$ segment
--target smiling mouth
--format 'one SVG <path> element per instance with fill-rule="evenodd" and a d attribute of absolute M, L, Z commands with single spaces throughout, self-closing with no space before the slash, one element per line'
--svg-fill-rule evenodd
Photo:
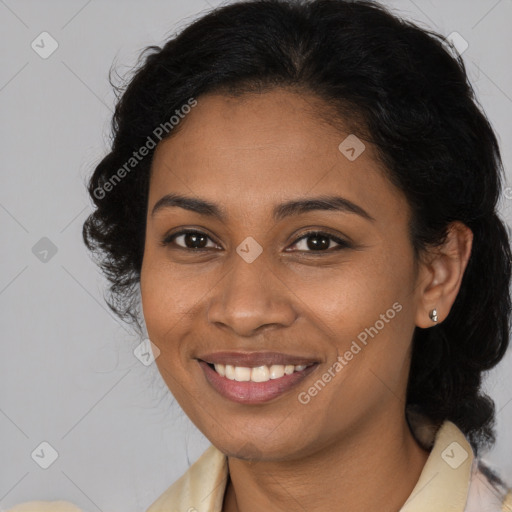
<path fill-rule="evenodd" d="M 251 367 L 209 362 L 199 359 L 197 360 L 210 387 L 226 399 L 243 404 L 262 404 L 276 399 L 295 388 L 320 366 L 318 362 L 296 365 L 282 365 L 276 364 L 255 366 Z"/>
<path fill-rule="evenodd" d="M 263 365 L 255 367 L 249 367 L 220 364 L 207 363 L 209 367 L 215 371 L 219 375 L 229 380 L 240 382 L 254 382 L 259 383 L 282 378 L 286 375 L 290 375 L 296 372 L 300 372 L 316 363 L 305 365 Z"/>

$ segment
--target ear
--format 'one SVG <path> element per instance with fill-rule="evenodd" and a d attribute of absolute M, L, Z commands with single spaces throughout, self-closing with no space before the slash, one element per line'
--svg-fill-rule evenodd
<path fill-rule="evenodd" d="M 431 327 L 436 324 L 430 319 L 429 314 L 432 309 L 437 309 L 438 324 L 447 317 L 457 296 L 471 252 L 473 237 L 472 231 L 463 223 L 456 221 L 450 224 L 445 242 L 441 245 L 427 250 L 427 254 L 423 255 L 418 275 L 416 326 L 423 328 Z"/>

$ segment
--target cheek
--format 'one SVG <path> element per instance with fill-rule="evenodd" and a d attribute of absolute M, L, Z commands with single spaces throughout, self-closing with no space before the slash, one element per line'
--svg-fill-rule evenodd
<path fill-rule="evenodd" d="M 410 290 L 412 286 L 412 264 L 407 259 L 375 252 L 364 254 L 360 253 L 351 260 L 344 261 L 342 265 L 316 274 L 316 278 L 304 279 L 297 275 L 294 280 L 288 283 L 296 296 L 327 325 L 333 325 L 333 333 L 339 334 L 361 330 L 374 324 L 396 302 L 411 301 Z"/>
<path fill-rule="evenodd" d="M 169 343 L 168 340 L 172 337 L 173 331 L 172 326 L 176 324 L 179 318 L 179 307 L 176 295 L 180 296 L 169 280 L 167 272 L 163 269 L 161 265 L 153 264 L 151 258 L 145 255 L 145 257 L 141 271 L 140 283 L 142 307 L 148 334 L 150 340 L 157 345 L 161 352 L 161 356 L 156 361 L 159 367 L 163 360 L 169 360 L 166 356 L 170 349 L 176 348 L 175 344 Z"/>
<path fill-rule="evenodd" d="M 343 372 L 354 385 L 365 387 L 368 381 L 377 380 L 370 370 L 383 377 L 393 388 L 403 376 L 402 370 L 408 359 L 408 352 L 414 329 L 414 309 L 411 303 L 414 272 L 412 256 L 408 256 L 408 248 L 404 247 L 402 253 L 396 252 L 376 251 L 363 258 L 354 259 L 350 264 L 333 270 L 328 280 L 305 283 L 301 289 L 297 289 L 297 295 L 302 298 L 312 312 L 311 318 L 315 318 L 317 324 L 332 347 L 331 356 L 334 362 L 338 356 L 342 357 Z"/>
<path fill-rule="evenodd" d="M 211 280 L 205 275 L 193 270 L 192 265 L 188 268 L 171 265 L 163 259 L 151 259 L 152 254 L 147 254 L 143 263 L 140 280 L 142 307 L 149 339 L 161 350 L 156 362 L 162 376 L 173 394 L 178 398 L 183 392 L 181 382 L 189 382 L 186 386 L 190 393 L 194 388 L 194 382 L 189 380 L 191 376 L 190 371 L 195 363 L 190 358 L 190 339 L 197 339 L 199 326 L 206 315 L 204 311 L 204 301 L 212 284 L 219 280 Z"/>
<path fill-rule="evenodd" d="M 349 285 L 351 292 L 346 295 L 340 311 L 336 330 L 340 335 L 336 344 L 337 352 L 343 359 L 346 381 L 355 394 L 361 393 L 369 399 L 371 395 L 376 399 L 383 399 L 390 394 L 394 396 L 401 395 L 407 378 L 410 347 L 414 329 L 414 309 L 410 290 L 412 286 L 413 272 L 412 261 L 397 256 L 395 262 L 400 271 L 396 271 L 386 258 L 374 262 L 364 274 L 353 276 L 353 280 Z"/>
<path fill-rule="evenodd" d="M 143 310 L 148 332 L 152 331 L 160 336 L 183 318 L 192 313 L 199 299 L 205 292 L 205 280 L 197 279 L 191 279 L 183 269 L 172 268 L 167 262 L 154 260 L 149 254 L 144 260 L 141 272 L 141 295 Z"/>
<path fill-rule="evenodd" d="M 184 321 L 187 311 L 190 307 L 185 291 L 180 285 L 181 281 L 171 278 L 174 274 L 169 272 L 164 264 L 153 262 L 150 257 L 145 255 L 140 280 L 142 307 L 149 339 L 158 347 L 160 352 L 155 362 L 162 377 L 173 395 L 181 398 L 180 404 L 186 397 L 182 397 L 183 387 L 180 383 L 188 378 L 182 355 L 183 349 L 183 344 L 181 340 Z"/>

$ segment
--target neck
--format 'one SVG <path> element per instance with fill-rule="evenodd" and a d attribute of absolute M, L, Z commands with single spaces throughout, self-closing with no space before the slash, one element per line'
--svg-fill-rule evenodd
<path fill-rule="evenodd" d="M 223 512 L 258 512 L 262 510 L 285 511 L 321 510 L 325 512 L 356 512 L 374 509 L 377 502 L 380 512 L 392 512 L 400 509 L 412 492 L 429 454 L 417 444 L 402 413 L 397 421 L 385 416 L 378 422 L 373 419 L 371 425 L 360 426 L 349 436 L 328 445 L 306 457 L 291 461 L 260 461 L 251 464 L 246 461 L 229 457 L 228 461 L 230 477 L 226 489 Z"/>

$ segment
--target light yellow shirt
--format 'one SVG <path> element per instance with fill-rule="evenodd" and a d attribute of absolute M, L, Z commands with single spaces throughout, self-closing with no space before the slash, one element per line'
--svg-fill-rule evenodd
<path fill-rule="evenodd" d="M 451 421 L 445 421 L 430 441 L 424 439 L 424 444 L 431 446 L 430 454 L 415 487 L 400 512 L 512 512 L 512 491 L 501 484 L 494 482 L 491 477 L 486 476 L 486 469 L 480 467 L 471 447 L 462 432 Z M 227 457 L 212 444 L 191 467 L 152 504 L 146 512 L 222 512 L 222 505 L 228 478 L 228 470 Z M 21 504 L 5 512 L 79 512 L 78 508 L 68 502 L 38 502 L 34 501 Z"/>

